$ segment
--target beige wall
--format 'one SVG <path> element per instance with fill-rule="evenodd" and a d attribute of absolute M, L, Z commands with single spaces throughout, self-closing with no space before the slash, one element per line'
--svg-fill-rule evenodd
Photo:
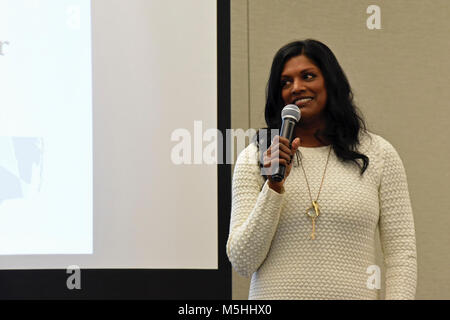
<path fill-rule="evenodd" d="M 232 128 L 258 128 L 264 126 L 265 87 L 274 53 L 283 45 L 293 40 L 311 38 L 324 42 L 331 48 L 347 75 L 354 91 L 356 102 L 364 115 L 370 130 L 384 137 L 396 147 L 406 168 L 415 221 L 418 253 L 418 276 L 417 299 L 450 299 L 450 180 L 450 36 L 450 4 L 448 0 L 391 0 L 387 1 L 343 0 L 231 0 L 231 74 Z M 381 10 L 381 30 L 369 30 L 366 26 L 367 6 L 377 4 Z M 241 277 L 233 271 L 233 299 L 247 299 L 249 280 Z M 378 263 L 382 268 L 381 250 L 378 250 Z"/>

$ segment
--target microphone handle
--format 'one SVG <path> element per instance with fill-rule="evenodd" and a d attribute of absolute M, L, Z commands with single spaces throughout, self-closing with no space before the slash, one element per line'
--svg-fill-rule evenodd
<path fill-rule="evenodd" d="M 280 130 L 280 136 L 283 137 L 287 138 L 290 142 L 292 142 L 294 137 L 294 130 L 296 123 L 296 121 L 292 119 L 288 118 L 284 119 L 283 118 L 282 126 Z M 277 182 L 281 182 L 284 179 L 286 168 L 285 166 L 280 164 L 275 172 L 272 176 L 272 179 Z"/>

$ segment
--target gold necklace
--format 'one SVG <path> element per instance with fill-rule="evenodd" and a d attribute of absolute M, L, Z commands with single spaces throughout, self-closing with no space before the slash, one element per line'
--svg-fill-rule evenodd
<path fill-rule="evenodd" d="M 319 206 L 318 201 L 323 184 L 331 152 L 331 145 L 330 148 L 327 159 L 322 179 L 319 190 L 317 195 L 316 200 L 312 200 L 311 192 L 309 184 L 304 167 L 300 156 L 300 161 L 299 160 L 297 152 L 296 154 L 298 163 L 299 161 L 300 163 L 302 168 L 308 189 L 309 195 L 311 202 L 312 205 L 306 211 L 306 215 L 310 217 L 312 221 L 312 228 L 311 239 L 315 240 L 315 221 L 318 217 L 320 214 L 320 210 Z"/>

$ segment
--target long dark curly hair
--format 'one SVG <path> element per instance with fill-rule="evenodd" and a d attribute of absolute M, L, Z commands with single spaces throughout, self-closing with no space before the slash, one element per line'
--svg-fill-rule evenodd
<path fill-rule="evenodd" d="M 324 112 L 326 124 L 324 131 L 314 133 L 319 142 L 321 136 L 330 142 L 335 153 L 340 160 L 353 162 L 360 167 L 361 176 L 369 166 L 369 158 L 356 150 L 359 143 L 359 131 L 367 131 L 365 123 L 358 109 L 353 102 L 353 94 L 347 78 L 332 51 L 324 44 L 319 41 L 311 39 L 305 40 L 292 42 L 280 48 L 274 57 L 266 90 L 265 120 L 268 127 L 264 129 L 269 131 L 269 136 L 272 129 L 281 129 L 281 112 L 285 104 L 281 95 L 281 76 L 285 63 L 291 58 L 299 55 L 303 55 L 310 59 L 321 71 L 324 77 L 327 94 L 327 100 Z M 271 141 L 260 134 L 260 129 L 255 138 L 258 147 L 265 144 L 267 149 L 270 145 Z"/>

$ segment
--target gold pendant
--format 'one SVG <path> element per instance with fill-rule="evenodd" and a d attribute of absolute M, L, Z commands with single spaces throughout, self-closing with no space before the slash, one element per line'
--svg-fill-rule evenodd
<path fill-rule="evenodd" d="M 320 214 L 319 206 L 317 202 L 316 201 L 312 201 L 312 205 L 311 207 L 307 209 L 306 213 L 312 220 L 312 228 L 311 239 L 315 240 L 315 221 Z"/>

